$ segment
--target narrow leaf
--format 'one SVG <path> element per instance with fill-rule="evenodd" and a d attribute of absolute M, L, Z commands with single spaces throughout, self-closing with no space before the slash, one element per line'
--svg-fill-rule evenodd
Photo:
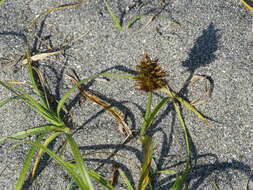
<path fill-rule="evenodd" d="M 15 96 L 13 97 L 7 98 L 3 100 L 0 101 L 0 107 L 1 107 L 15 100 L 20 99 L 21 99 L 21 96 Z"/>
<path fill-rule="evenodd" d="M 173 102 L 176 112 L 179 118 L 181 128 L 183 129 L 184 133 L 184 137 L 186 146 L 186 150 L 188 157 L 189 160 L 191 157 L 191 155 L 189 142 L 188 138 L 189 140 L 188 133 L 189 135 L 188 128 L 187 129 L 186 125 L 181 112 L 180 109 L 179 104 L 178 106 L 176 102 Z"/>
<path fill-rule="evenodd" d="M 195 107 L 185 100 L 177 95 L 175 95 L 177 94 L 170 89 L 168 88 L 162 88 L 161 90 L 166 93 L 171 97 L 176 99 L 177 100 L 188 109 L 191 111 L 207 124 L 210 125 L 210 123 L 205 116 L 200 113 Z"/>
<path fill-rule="evenodd" d="M 24 161 L 23 166 L 20 173 L 19 177 L 16 184 L 15 190 L 21 190 L 23 185 L 28 171 L 32 163 L 32 159 L 34 155 L 37 148 L 36 146 L 32 146 L 30 149 L 30 150 L 26 156 Z"/>
<path fill-rule="evenodd" d="M 104 2 L 108 11 L 114 22 L 114 24 L 119 31 L 123 30 L 122 29 L 122 27 L 119 20 L 115 14 L 113 12 L 110 6 L 106 0 L 104 0 Z"/>
<path fill-rule="evenodd" d="M 72 154 L 76 162 L 76 164 L 78 168 L 82 179 L 85 185 L 91 190 L 93 189 L 93 187 L 89 178 L 89 176 L 86 168 L 84 164 L 83 159 L 80 152 L 78 147 L 72 136 L 71 136 L 67 134 L 65 134 L 67 138 L 68 142 L 70 145 L 72 152 Z"/>
<path fill-rule="evenodd" d="M 40 149 L 38 153 L 37 154 L 36 159 L 35 159 L 33 168 L 31 174 L 31 180 L 29 181 L 32 181 L 35 175 L 36 171 L 36 170 L 38 167 L 41 157 L 43 153 L 43 149 Z M 47 138 L 43 144 L 43 146 L 47 147 L 49 143 L 50 143 L 60 135 L 63 133 L 61 132 L 56 132 L 54 133 Z"/>
<path fill-rule="evenodd" d="M 105 179 L 100 175 L 94 171 L 92 170 L 88 170 L 88 173 L 90 177 L 91 177 L 99 183 L 105 187 L 110 190 L 115 190 L 115 188 Z"/>
<path fill-rule="evenodd" d="M 150 114 L 150 115 L 145 122 L 144 122 L 142 127 L 141 128 L 141 135 L 145 135 L 146 132 L 148 128 L 152 123 L 156 115 L 162 108 L 171 98 L 170 97 L 166 97 L 162 99 L 161 102 L 158 103 L 154 109 Z"/>
<path fill-rule="evenodd" d="M 26 141 L 26 142 L 31 144 L 37 147 L 38 148 L 43 149 L 43 151 L 50 155 L 53 159 L 54 159 L 63 167 L 64 167 L 71 176 L 75 180 L 77 185 L 83 190 L 90 190 L 90 187 L 87 186 L 82 179 L 73 169 L 70 165 L 72 165 L 71 164 L 63 160 L 62 159 L 62 158 L 46 147 L 36 141 Z"/>
<path fill-rule="evenodd" d="M 134 16 L 133 16 L 129 21 L 127 25 L 127 29 L 128 29 L 137 21 L 143 18 L 144 17 L 152 17 L 156 15 L 153 14 L 142 14 Z"/>
<path fill-rule="evenodd" d="M 141 140 L 140 138 L 142 144 L 144 155 L 144 159 L 142 165 L 141 171 L 141 175 L 140 179 L 138 183 L 138 189 L 141 190 L 145 190 L 148 184 L 150 184 L 150 181 L 151 167 L 150 167 L 153 155 L 153 146 L 152 137 L 148 136 L 141 136 Z"/>
<path fill-rule="evenodd" d="M 120 169 L 119 168 L 119 173 L 122 178 L 127 185 L 128 189 L 129 190 L 134 190 L 134 189 L 130 182 L 123 171 Z"/>
<path fill-rule="evenodd" d="M 68 132 L 70 129 L 66 127 L 67 128 L 63 128 L 52 125 L 45 125 L 47 126 L 42 126 L 18 132 L 9 136 L 1 138 L 0 140 L 0 144 L 4 143 L 6 140 L 10 139 L 17 140 L 21 140 L 29 136 L 33 135 L 37 135 L 43 133 L 47 133 L 47 132 L 55 130 L 56 131 Z"/>

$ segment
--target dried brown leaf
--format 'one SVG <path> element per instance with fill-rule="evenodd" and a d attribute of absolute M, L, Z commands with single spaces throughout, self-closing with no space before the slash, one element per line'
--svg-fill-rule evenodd
<path fill-rule="evenodd" d="M 125 123 L 124 118 L 122 113 L 120 112 L 114 107 L 104 101 L 98 97 L 94 95 L 93 95 L 87 91 L 82 89 L 80 85 L 78 83 L 77 79 L 73 76 L 67 75 L 72 82 L 77 86 L 81 94 L 85 97 L 86 97 L 92 101 L 102 106 L 112 114 L 116 119 L 119 123 L 120 124 L 119 128 L 120 132 L 124 134 L 126 137 L 125 142 L 131 135 L 132 137 L 132 132 L 128 125 Z"/>
<path fill-rule="evenodd" d="M 59 50 L 59 51 L 50 52 L 46 53 L 41 53 L 31 56 L 31 60 L 33 61 L 37 61 L 45 59 L 49 56 L 58 54 L 63 52 L 63 50 Z M 24 65 L 28 64 L 28 59 L 24 59 L 22 62 L 23 66 Z"/>

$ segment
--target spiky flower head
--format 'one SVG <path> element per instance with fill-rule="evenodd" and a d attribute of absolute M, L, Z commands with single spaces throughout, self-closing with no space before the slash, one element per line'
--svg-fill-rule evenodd
<path fill-rule="evenodd" d="M 161 70 L 160 66 L 157 64 L 158 60 L 151 60 L 147 53 L 145 53 L 139 65 L 137 65 L 137 68 L 139 72 L 134 78 L 137 82 L 136 87 L 145 92 L 151 92 L 158 89 L 165 87 L 167 83 L 165 79 L 163 79 L 166 75 L 166 73 L 165 72 Z"/>

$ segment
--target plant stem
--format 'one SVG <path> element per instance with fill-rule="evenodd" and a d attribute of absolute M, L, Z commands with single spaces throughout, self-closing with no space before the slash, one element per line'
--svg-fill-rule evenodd
<path fill-rule="evenodd" d="M 146 112 L 144 118 L 144 122 L 142 127 L 141 128 L 140 134 L 141 136 L 145 136 L 147 131 L 148 126 L 148 122 L 147 121 L 150 116 L 151 112 L 151 108 L 153 96 L 153 93 L 152 92 L 148 92 L 147 97 Z"/>

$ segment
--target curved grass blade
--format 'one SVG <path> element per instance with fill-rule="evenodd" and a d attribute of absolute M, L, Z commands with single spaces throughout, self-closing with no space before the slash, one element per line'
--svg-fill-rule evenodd
<path fill-rule="evenodd" d="M 128 190 L 134 190 L 134 189 L 130 182 L 123 171 L 120 169 L 118 169 L 120 175 L 126 184 L 127 184 Z"/>
<path fill-rule="evenodd" d="M 190 167 L 191 153 L 189 143 L 189 139 L 188 135 L 189 133 L 187 128 L 185 124 L 185 122 L 181 113 L 179 105 L 178 106 L 176 102 L 173 102 L 175 109 L 180 121 L 180 125 L 182 128 L 184 132 L 184 136 L 186 147 L 187 158 L 187 162 L 184 170 L 182 175 L 178 176 L 177 177 L 175 182 L 172 188 L 172 190 L 181 190 L 185 186 L 187 178 L 189 174 Z"/>
<path fill-rule="evenodd" d="M 144 123 L 142 127 L 141 126 L 141 130 L 140 134 L 142 135 L 146 135 L 145 134 L 148 128 L 152 123 L 156 115 L 162 108 L 171 98 L 170 97 L 166 97 L 162 99 L 160 103 L 158 103 L 154 109 L 150 114 L 150 115 Z"/>
<path fill-rule="evenodd" d="M 99 183 L 105 187 L 110 190 L 115 190 L 115 188 L 107 181 L 109 180 L 104 179 L 101 175 L 96 172 L 92 170 L 87 170 L 88 173 L 90 177 L 91 177 Z M 70 183 L 68 185 L 68 189 L 66 190 L 71 190 L 73 186 L 74 188 L 75 186 L 75 181 L 72 179 Z M 71 162 L 71 166 L 78 174 L 80 173 L 76 164 L 72 164 Z"/>
<path fill-rule="evenodd" d="M 15 100 L 23 98 L 20 96 L 15 96 L 13 97 L 7 98 L 3 100 L 0 101 L 0 107 L 1 107 Z"/>
<path fill-rule="evenodd" d="M 129 22 L 127 24 L 127 29 L 128 29 L 137 21 L 145 17 L 150 17 L 154 19 L 155 18 L 163 18 L 179 27 L 180 27 L 180 24 L 176 22 L 175 22 L 168 18 L 163 16 L 152 14 L 142 14 L 134 16 L 129 20 Z"/>
<path fill-rule="evenodd" d="M 38 101 L 36 100 L 32 97 L 25 91 L 23 89 L 16 86 L 13 86 L 19 93 L 24 96 L 23 97 L 24 102 L 28 104 L 31 108 L 42 116 L 46 119 L 53 124 L 57 126 L 64 126 L 64 124 L 57 115 L 53 112 L 49 110 L 40 104 L 36 102 Z"/>
<path fill-rule="evenodd" d="M 105 187 L 110 190 L 115 190 L 115 188 L 105 179 L 100 175 L 94 171 L 92 170 L 88 170 L 88 173 L 90 177 L 91 177 L 99 183 Z"/>
<path fill-rule="evenodd" d="M 31 65 L 33 64 L 28 64 L 28 71 L 30 79 L 31 80 L 33 89 L 38 96 L 40 100 L 40 101 L 43 106 L 44 107 L 51 111 L 51 109 L 48 101 L 47 96 L 44 85 L 44 79 L 40 71 L 36 68 Z M 38 77 L 39 81 L 40 84 L 43 89 L 43 93 L 40 89 L 40 87 L 35 78 L 33 70 L 35 71 Z"/>
<path fill-rule="evenodd" d="M 32 159 L 35 154 L 35 152 L 37 148 L 36 146 L 32 145 L 29 152 L 28 153 L 25 158 L 22 169 L 21 169 L 19 177 L 16 184 L 15 190 L 21 190 L 25 180 L 25 178 L 30 167 L 32 163 Z"/>
<path fill-rule="evenodd" d="M 77 166 L 80 173 L 81 177 L 82 180 L 85 185 L 86 186 L 91 190 L 93 190 L 93 187 L 89 178 L 89 176 L 86 168 L 84 164 L 84 162 L 78 147 L 72 136 L 65 134 L 67 138 L 67 140 L 71 148 L 73 157 L 75 159 L 76 163 Z"/>
<path fill-rule="evenodd" d="M 41 17 L 52 12 L 64 9 L 77 7 L 88 3 L 91 1 L 89 0 L 88 1 L 84 1 L 80 3 L 72 4 L 63 5 L 56 7 L 48 9 L 43 11 L 37 15 L 36 16 L 32 21 L 31 25 L 28 27 L 30 28 L 34 26 Z"/>
<path fill-rule="evenodd" d="M 188 138 L 189 139 L 188 133 L 189 135 L 188 128 L 186 126 L 185 122 L 181 113 L 179 105 L 178 106 L 176 102 L 173 102 L 173 104 L 175 108 L 177 114 L 179 118 L 180 124 L 180 125 L 182 128 L 184 132 L 184 136 L 186 147 L 186 152 L 188 156 L 189 161 L 191 157 L 191 155 L 189 142 Z"/>
<path fill-rule="evenodd" d="M 30 140 L 26 141 L 26 142 L 33 145 L 38 148 L 43 149 L 44 153 L 45 152 L 58 162 L 63 168 L 65 168 L 70 175 L 75 181 L 78 186 L 83 190 L 91 190 L 89 186 L 87 186 L 79 175 L 75 172 L 71 166 L 71 164 L 65 161 L 59 156 L 49 149 L 38 142 L 36 141 L 31 141 Z"/>
<path fill-rule="evenodd" d="M 152 17 L 156 15 L 153 14 L 142 14 L 134 16 L 129 20 L 129 22 L 127 24 L 126 28 L 127 26 L 127 30 L 128 29 L 137 21 L 143 18 L 144 17 Z"/>
<path fill-rule="evenodd" d="M 60 111 L 62 108 L 66 100 L 68 99 L 78 86 L 79 85 L 83 84 L 88 81 L 100 76 L 109 77 L 115 77 L 122 78 L 133 79 L 134 76 L 125 75 L 121 75 L 108 73 L 99 73 L 101 74 L 96 74 L 92 76 L 79 81 L 77 84 L 73 85 L 74 86 L 70 88 L 62 97 L 59 102 L 57 106 L 57 114 L 59 118 L 60 112 Z"/>
<path fill-rule="evenodd" d="M 104 2 L 109 13 L 114 23 L 114 24 L 119 31 L 123 30 L 122 29 L 122 27 L 119 20 L 115 14 L 113 13 L 112 9 L 106 0 L 104 0 Z"/>
<path fill-rule="evenodd" d="M 210 123 L 205 116 L 200 113 L 195 107 L 185 100 L 177 95 L 175 95 L 177 94 L 168 88 L 162 88 L 161 90 L 167 94 L 172 98 L 174 98 L 178 101 L 188 109 L 193 112 L 196 116 L 202 120 L 207 124 L 210 125 Z"/>
<path fill-rule="evenodd" d="M 58 131 L 65 132 L 69 132 L 70 129 L 67 127 L 63 128 L 52 125 L 44 125 L 46 126 L 42 126 L 18 132 L 9 136 L 1 138 L 0 140 L 0 144 L 4 143 L 5 141 L 9 139 L 16 140 L 21 140 L 27 137 L 32 135 L 36 135 L 49 132 L 52 131 Z"/>
<path fill-rule="evenodd" d="M 1 85 L 6 88 L 6 89 L 10 91 L 16 95 L 19 96 L 20 94 L 11 87 L 10 88 L 10 84 L 9 86 L 8 83 L 0 81 L 0 85 Z M 21 95 L 21 97 L 22 97 L 22 96 Z"/>
<path fill-rule="evenodd" d="M 151 164 L 152 159 L 153 155 L 153 146 L 152 137 L 148 136 L 141 136 L 141 140 L 140 138 L 142 144 L 144 155 L 144 159 L 142 165 L 141 171 L 141 175 L 140 179 L 138 183 L 138 189 L 141 190 L 145 190 L 148 184 L 150 184 L 150 175 L 152 171 L 150 166 Z"/>
<path fill-rule="evenodd" d="M 37 154 L 34 164 L 31 174 L 31 177 L 30 182 L 32 182 L 36 172 L 36 170 L 38 167 L 41 157 L 43 153 L 43 151 L 41 148 Z M 49 143 L 50 143 L 60 135 L 63 133 L 61 132 L 56 132 L 54 133 L 47 138 L 43 144 L 43 146 L 47 147 Z"/>

